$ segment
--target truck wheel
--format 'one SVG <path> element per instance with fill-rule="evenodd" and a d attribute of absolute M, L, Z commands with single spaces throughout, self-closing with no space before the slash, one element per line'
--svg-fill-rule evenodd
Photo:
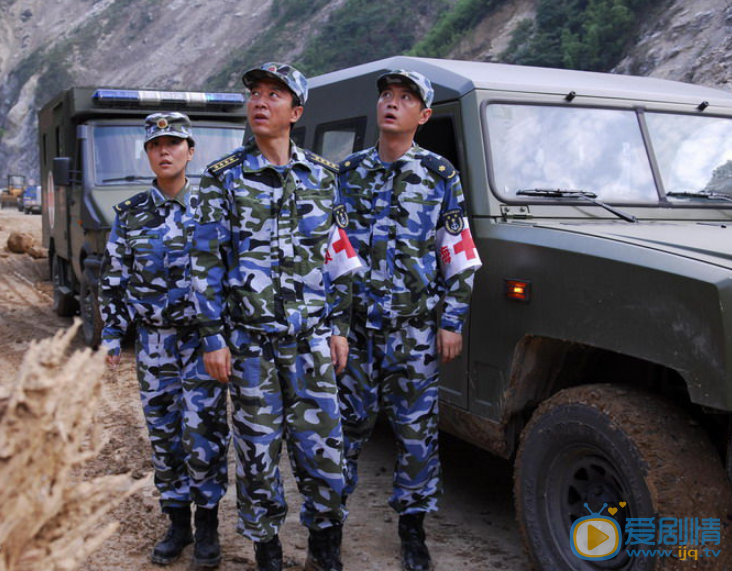
<path fill-rule="evenodd" d="M 628 554 L 624 545 L 627 539 L 626 522 L 628 518 L 655 517 L 656 526 L 660 517 L 681 518 L 720 518 L 720 545 L 706 545 L 719 552 L 717 557 L 701 557 L 692 564 L 694 569 L 724 569 L 732 563 L 732 536 L 726 524 L 732 503 L 732 490 L 719 457 L 703 430 L 678 408 L 654 395 L 610 385 L 591 385 L 563 390 L 539 406 L 523 432 L 515 466 L 514 486 L 517 515 L 528 550 L 538 571 L 585 571 L 607 569 L 622 571 L 666 570 L 689 568 L 688 562 L 672 557 L 635 557 Z M 571 550 L 570 527 L 578 518 L 590 515 L 585 503 L 596 513 L 603 507 L 618 509 L 613 517 L 605 508 L 602 515 L 617 520 L 622 536 L 621 551 L 612 559 L 590 561 L 578 558 Z M 667 549 L 679 554 L 679 545 L 628 545 L 630 549 Z"/>
<path fill-rule="evenodd" d="M 101 341 L 101 336 L 103 325 L 100 313 L 96 288 L 92 286 L 86 271 L 83 271 L 80 283 L 80 312 L 82 320 L 82 326 L 81 328 L 85 344 L 93 349 L 97 349 Z"/>
<path fill-rule="evenodd" d="M 64 260 L 54 254 L 52 258 L 51 267 L 51 273 L 53 285 L 53 310 L 58 316 L 65 317 L 76 315 L 77 303 L 70 288 L 68 287 Z"/>

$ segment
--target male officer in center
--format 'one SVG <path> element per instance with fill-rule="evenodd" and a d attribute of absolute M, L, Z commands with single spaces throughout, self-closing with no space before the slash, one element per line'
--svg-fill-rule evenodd
<path fill-rule="evenodd" d="M 345 368 L 351 297 L 349 274 L 331 270 L 338 257 L 356 258 L 343 229 L 347 222 L 344 209 L 336 205 L 336 165 L 296 146 L 290 139 L 291 126 L 300 118 L 307 95 L 306 78 L 287 64 L 269 63 L 246 71 L 242 80 L 248 89 L 247 116 L 253 137 L 227 157 L 210 165 L 202 178 L 198 198 L 192 266 L 194 288 L 203 323 L 201 329 L 207 371 L 216 379 L 229 383 L 233 409 L 234 440 L 237 454 L 238 532 L 255 542 L 255 555 L 259 571 L 282 570 L 282 548 L 277 534 L 288 512 L 278 466 L 284 434 L 298 487 L 304 499 L 300 521 L 310 529 L 307 571 L 340 571 L 341 527 L 347 513 L 340 503 L 344 485 L 343 439 L 335 374 Z M 336 249 L 328 248 L 334 236 L 339 241 Z"/>
<path fill-rule="evenodd" d="M 398 512 L 403 568 L 407 571 L 426 571 L 432 567 L 422 522 L 426 513 L 436 510 L 441 487 L 438 447 L 438 356 L 446 363 L 459 355 L 462 348 L 461 329 L 468 310 L 474 272 L 481 265 L 467 226 L 459 174 L 447 160 L 414 144 L 416 129 L 430 119 L 433 90 L 429 79 L 414 71 L 395 70 L 378 77 L 377 121 L 380 135 L 377 146 L 353 155 L 340 164 L 339 186 L 341 202 L 347 207 L 349 237 L 366 267 L 353 278 L 353 316 L 349 338 L 350 354 L 346 372 L 339 380 L 347 463 L 346 497 L 353 492 L 357 482 L 357 461 L 363 445 L 371 434 L 379 410 L 384 408 L 397 441 L 397 459 L 390 505 Z M 437 319 L 438 305 L 442 298 L 441 317 Z"/>

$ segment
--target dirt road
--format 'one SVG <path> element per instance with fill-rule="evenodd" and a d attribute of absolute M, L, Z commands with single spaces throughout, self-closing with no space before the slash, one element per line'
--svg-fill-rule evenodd
<path fill-rule="evenodd" d="M 442 510 L 426 520 L 428 542 L 438 571 L 526 571 L 529 566 L 518 532 L 512 501 L 511 465 L 478 449 L 445 435 L 441 441 L 445 488 Z M 11 230 L 31 232 L 40 244 L 40 216 L 28 216 L 6 209 L 0 212 L 0 328 L 0 392 L 12 381 L 30 340 L 49 336 L 70 324 L 72 320 L 56 317 L 51 310 L 51 292 L 47 260 L 33 260 L 29 256 L 9 253 L 4 247 Z M 387 429 L 381 424 L 365 450 L 361 465 L 361 484 L 349 503 L 351 513 L 344 531 L 343 559 L 346 571 L 390 571 L 399 569 L 399 545 L 396 533 L 397 519 L 387 504 L 395 452 Z M 126 347 L 119 371 L 107 375 L 105 404 L 98 414 L 109 440 L 100 457 L 84 467 L 83 476 L 131 472 L 135 478 L 143 478 L 150 471 L 149 448 L 139 401 L 131 348 Z M 150 481 L 141 492 L 114 510 L 111 517 L 121 522 L 120 530 L 81 567 L 85 571 L 149 571 L 161 569 L 149 563 L 148 554 L 152 544 L 166 529 L 166 520 L 161 516 L 153 485 Z M 235 503 L 233 489 L 233 457 L 230 449 L 230 489 L 221 506 L 222 571 L 255 569 L 251 544 L 235 533 Z M 281 534 L 287 569 L 300 571 L 306 555 L 307 534 L 298 521 L 299 497 L 287 463 L 283 462 L 290 512 Z M 192 548 L 188 548 L 181 559 L 166 569 L 181 571 L 191 569 Z"/>

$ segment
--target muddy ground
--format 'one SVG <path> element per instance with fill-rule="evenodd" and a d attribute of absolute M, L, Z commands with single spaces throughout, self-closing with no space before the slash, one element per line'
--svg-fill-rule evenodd
<path fill-rule="evenodd" d="M 530 569 L 518 532 L 512 500 L 511 464 L 444 434 L 441 443 L 445 488 L 441 512 L 426 519 L 428 541 L 437 571 L 522 571 Z M 71 320 L 55 316 L 51 309 L 52 294 L 47 259 L 34 260 L 28 256 L 8 252 L 5 246 L 10 230 L 30 232 L 40 244 L 41 217 L 6 209 L 0 211 L 0 345 L 0 391 L 7 390 L 31 340 L 49 336 L 70 324 Z M 395 451 L 387 428 L 381 423 L 362 457 L 360 487 L 348 503 L 351 513 L 344 531 L 343 559 L 346 571 L 390 571 L 399 569 L 397 520 L 387 503 Z M 105 403 L 97 415 L 109 439 L 99 458 L 84 466 L 82 477 L 130 472 L 135 478 L 144 478 L 150 472 L 149 448 L 138 396 L 131 348 L 126 346 L 121 367 L 105 379 Z M 82 566 L 83 571 L 149 571 L 161 568 L 148 563 L 148 553 L 153 543 L 165 532 L 166 520 L 160 513 L 154 485 L 149 481 L 142 491 L 113 511 L 111 517 L 121 522 L 118 532 Z M 255 569 L 251 543 L 235 534 L 235 505 L 233 481 L 233 450 L 230 450 L 230 489 L 222 503 L 220 528 L 223 554 L 222 571 Z M 299 497 L 286 460 L 283 465 L 290 511 L 281 534 L 287 569 L 300 571 L 306 555 L 307 534 L 298 521 Z M 181 560 L 166 568 L 174 571 L 191 569 L 192 550 L 189 546 Z"/>

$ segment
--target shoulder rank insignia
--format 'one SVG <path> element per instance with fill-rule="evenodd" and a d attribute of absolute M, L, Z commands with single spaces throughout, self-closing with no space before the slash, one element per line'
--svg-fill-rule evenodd
<path fill-rule="evenodd" d="M 425 167 L 447 180 L 452 179 L 457 173 L 456 169 L 453 166 L 448 160 L 438 156 L 439 155 L 428 154 L 421 157 L 421 162 Z"/>
<path fill-rule="evenodd" d="M 340 172 L 337 164 L 330 161 L 316 154 L 309 150 L 303 149 L 307 159 L 320 165 L 336 173 Z"/>
<path fill-rule="evenodd" d="M 334 207 L 333 210 L 334 221 L 338 227 L 345 229 L 348 225 L 349 220 L 345 205 L 341 204 Z"/>
<path fill-rule="evenodd" d="M 149 191 L 143 191 L 122 202 L 114 206 L 115 211 L 120 213 L 133 208 L 143 203 L 147 198 L 149 194 Z"/>
<path fill-rule="evenodd" d="M 445 228 L 448 233 L 454 235 L 459 235 L 464 228 L 463 214 L 461 209 L 454 209 L 445 212 L 443 217 Z"/>
<path fill-rule="evenodd" d="M 235 166 L 243 162 L 243 153 L 237 151 L 216 162 L 210 164 L 207 168 L 208 171 L 215 176 L 217 176 Z"/>
<path fill-rule="evenodd" d="M 339 164 L 339 171 L 343 172 L 355 169 L 359 166 L 367 154 L 364 152 L 360 152 L 350 156 Z"/>

